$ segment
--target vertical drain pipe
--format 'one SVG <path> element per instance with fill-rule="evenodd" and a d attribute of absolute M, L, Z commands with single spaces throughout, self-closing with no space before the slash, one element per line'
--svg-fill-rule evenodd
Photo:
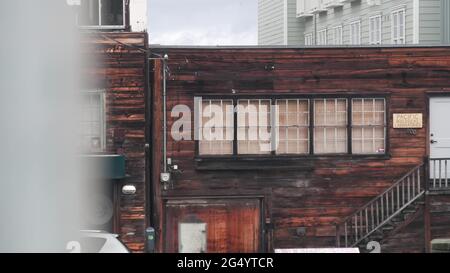
<path fill-rule="evenodd" d="M 166 54 L 165 53 L 163 60 L 163 135 L 163 162 L 164 160 L 163 168 L 163 172 L 167 174 L 167 104 L 166 106 L 167 98 L 166 99 L 167 92 L 167 82 L 166 84 L 167 75 L 166 75 L 168 55 Z"/>
<path fill-rule="evenodd" d="M 167 102 L 167 65 L 168 55 L 166 54 L 163 56 L 153 53 L 155 55 L 159 57 L 155 58 L 148 58 L 151 60 L 162 60 L 163 66 L 162 64 L 163 72 L 163 88 L 162 92 L 163 102 L 163 170 L 160 178 L 164 185 L 165 186 L 163 186 L 166 191 L 167 187 L 167 184 L 165 180 L 163 182 L 163 174 L 167 174 L 168 170 L 167 153 Z"/>

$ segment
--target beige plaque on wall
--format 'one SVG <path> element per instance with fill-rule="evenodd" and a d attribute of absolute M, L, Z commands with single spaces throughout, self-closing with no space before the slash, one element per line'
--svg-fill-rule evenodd
<path fill-rule="evenodd" d="M 393 128 L 396 129 L 418 129 L 423 128 L 423 114 L 419 113 L 414 113 L 412 114 L 394 114 L 393 117 Z"/>

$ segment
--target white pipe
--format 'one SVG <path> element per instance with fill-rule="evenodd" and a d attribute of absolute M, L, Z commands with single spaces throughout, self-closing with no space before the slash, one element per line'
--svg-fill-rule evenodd
<path fill-rule="evenodd" d="M 169 55 L 165 54 L 163 60 L 163 135 L 163 159 L 164 163 L 163 167 L 164 173 L 167 173 L 167 113 L 166 96 L 167 92 L 166 87 L 167 89 L 166 78 L 166 73 L 168 56 Z"/>

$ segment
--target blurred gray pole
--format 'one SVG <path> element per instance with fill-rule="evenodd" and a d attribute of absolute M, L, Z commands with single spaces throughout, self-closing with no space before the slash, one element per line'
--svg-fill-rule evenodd
<path fill-rule="evenodd" d="M 80 227 L 80 212 L 77 205 L 83 202 L 78 195 L 81 185 L 79 165 L 76 154 L 77 110 L 77 87 L 79 76 L 76 69 L 80 58 L 76 51 L 78 43 L 75 35 L 74 18 L 66 1 L 56 0 L 16 0 L 2 2 L 0 13 L 1 38 L 0 45 L 0 189 L 0 252 L 58 252 L 65 251 L 66 245 Z"/>

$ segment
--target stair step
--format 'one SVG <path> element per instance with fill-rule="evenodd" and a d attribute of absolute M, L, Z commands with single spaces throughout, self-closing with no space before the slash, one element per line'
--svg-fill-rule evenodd
<path fill-rule="evenodd" d="M 398 223 L 402 223 L 406 220 L 402 217 L 396 217 L 394 218 L 390 221 L 390 222 L 395 225 L 400 224 Z"/>
<path fill-rule="evenodd" d="M 416 209 L 408 208 L 404 210 L 403 209 L 402 214 L 411 214 L 416 212 L 418 210 Z"/>
<path fill-rule="evenodd" d="M 385 237 L 381 234 L 376 234 L 378 235 L 371 235 L 369 238 L 371 239 L 368 241 L 379 241 L 383 239 Z"/>
<path fill-rule="evenodd" d="M 395 227 L 391 225 L 386 225 L 381 228 L 383 231 L 390 231 L 394 229 Z"/>

